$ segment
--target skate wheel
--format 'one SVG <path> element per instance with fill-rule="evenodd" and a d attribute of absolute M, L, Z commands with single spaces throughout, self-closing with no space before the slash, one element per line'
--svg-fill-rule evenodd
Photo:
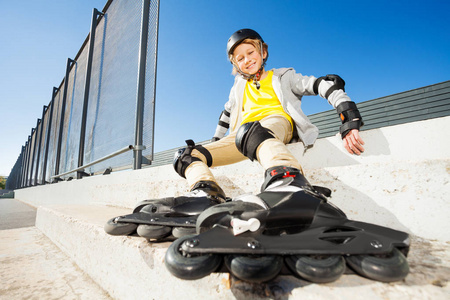
<path fill-rule="evenodd" d="M 191 235 L 196 234 L 196 228 L 190 227 L 174 227 L 172 231 L 172 235 L 176 238 L 179 238 L 187 235 Z"/>
<path fill-rule="evenodd" d="M 118 236 L 123 235 L 127 235 L 131 234 L 135 232 L 138 225 L 133 223 L 125 223 L 117 222 L 116 219 L 118 218 L 113 218 L 108 221 L 107 222 L 104 227 L 105 232 L 111 235 Z"/>
<path fill-rule="evenodd" d="M 165 265 L 172 275 L 182 279 L 192 280 L 199 279 L 208 275 L 216 270 L 220 265 L 222 261 L 222 257 L 216 254 L 194 255 L 188 255 L 181 250 L 182 246 L 184 242 L 188 241 L 194 237 L 194 235 L 190 235 L 179 238 L 172 243 L 167 250 L 165 257 Z"/>
<path fill-rule="evenodd" d="M 147 239 L 161 239 L 171 234 L 171 228 L 167 226 L 157 225 L 150 225 L 140 224 L 137 228 L 137 233 L 138 235 Z"/>
<path fill-rule="evenodd" d="M 386 255 L 354 255 L 346 258 L 348 265 L 357 273 L 362 276 L 375 280 L 383 282 L 389 282 L 398 281 L 404 279 L 409 272 L 409 265 L 404 255 L 395 247 L 392 252 Z"/>
<path fill-rule="evenodd" d="M 274 255 L 260 256 L 229 255 L 227 255 L 224 260 L 225 264 L 232 274 L 240 279 L 251 282 L 263 282 L 268 281 L 276 277 L 281 270 L 283 263 L 282 257 Z"/>
<path fill-rule="evenodd" d="M 306 255 L 292 255 L 285 258 L 286 266 L 295 274 L 308 281 L 318 283 L 326 283 L 335 281 L 345 272 L 345 261 L 343 257 L 339 255 L 316 256 Z"/>

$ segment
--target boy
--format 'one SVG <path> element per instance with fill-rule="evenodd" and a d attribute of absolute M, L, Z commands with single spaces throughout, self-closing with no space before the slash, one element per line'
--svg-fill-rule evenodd
<path fill-rule="evenodd" d="M 303 95 L 320 95 L 336 108 L 342 121 L 340 130 L 344 146 L 349 153 L 359 155 L 364 151 L 363 142 L 359 135 L 359 130 L 363 123 L 357 108 L 344 91 L 344 82 L 338 75 L 329 75 L 317 78 L 298 74 L 292 69 L 282 69 L 264 70 L 268 55 L 268 46 L 256 31 L 249 29 L 242 29 L 234 33 L 227 42 L 228 57 L 233 66 L 236 78 L 224 110 L 221 115 L 212 143 L 202 146 L 189 141 L 187 147 L 179 150 L 174 159 L 174 167 L 178 174 L 187 179 L 191 190 L 190 197 L 207 197 L 222 203 L 225 199 L 225 194 L 219 186 L 209 168 L 238 162 L 247 158 L 258 161 L 265 170 L 265 181 L 261 188 L 262 192 L 271 186 L 294 186 L 309 190 L 314 193 L 318 193 L 304 178 L 301 166 L 295 157 L 290 153 L 285 144 L 299 139 L 307 146 L 313 145 L 318 135 L 318 129 L 307 118 L 300 108 L 300 102 Z M 229 135 L 224 135 L 230 129 Z"/>

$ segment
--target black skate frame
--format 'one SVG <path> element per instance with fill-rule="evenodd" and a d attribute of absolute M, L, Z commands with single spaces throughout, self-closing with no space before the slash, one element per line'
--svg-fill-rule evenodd
<path fill-rule="evenodd" d="M 184 245 L 182 250 L 189 254 L 196 254 L 215 253 L 265 255 L 267 254 L 278 255 L 346 255 L 369 254 L 373 255 L 390 253 L 394 247 L 399 249 L 406 256 L 409 250 L 409 234 L 373 224 L 354 221 L 348 221 L 338 226 L 310 228 L 300 233 L 281 235 L 258 235 L 248 232 L 235 236 L 230 229 L 219 225 L 199 235 L 194 236 Z"/>
<path fill-rule="evenodd" d="M 140 212 L 122 216 L 116 218 L 116 222 L 121 223 L 130 223 L 152 225 L 160 225 L 174 227 L 187 227 L 196 228 L 196 220 L 197 216 L 179 216 L 175 217 L 169 214 L 165 213 L 158 214 L 158 213 L 151 214 Z"/>
<path fill-rule="evenodd" d="M 373 224 L 349 220 L 343 212 L 332 204 L 306 191 L 298 192 L 264 192 L 258 195 L 273 208 L 269 210 L 254 208 L 242 201 L 215 206 L 204 211 L 197 219 L 197 235 L 193 237 L 183 245 L 182 249 L 186 254 L 225 253 L 229 254 L 280 255 L 379 255 L 391 253 L 393 248 L 397 248 L 406 256 L 409 250 L 410 241 L 408 233 Z M 260 220 L 264 225 L 256 232 L 245 232 L 239 235 L 235 236 L 229 222 L 232 217 L 247 220 L 254 217 Z M 273 199 L 282 199 L 274 205 Z"/>

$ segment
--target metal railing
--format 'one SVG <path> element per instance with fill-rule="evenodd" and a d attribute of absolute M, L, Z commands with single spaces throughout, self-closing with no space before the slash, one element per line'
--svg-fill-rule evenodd
<path fill-rule="evenodd" d="M 36 126 L 31 132 L 7 180 L 7 189 L 14 189 L 56 182 L 62 180 L 87 176 L 127 168 L 140 169 L 143 164 L 151 164 L 153 157 L 153 137 L 159 14 L 159 1 L 145 0 L 109 0 L 102 11 L 93 8 L 90 32 L 74 59 L 68 58 L 65 76 L 60 85 L 53 88 L 50 104 L 43 106 L 42 117 L 37 120 Z"/>

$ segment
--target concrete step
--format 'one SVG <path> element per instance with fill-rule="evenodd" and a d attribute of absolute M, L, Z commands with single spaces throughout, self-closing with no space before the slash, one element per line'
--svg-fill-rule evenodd
<path fill-rule="evenodd" d="M 0 275 L 1 279 L 0 288 L 0 298 L 5 300 L 14 299 L 86 299 L 107 300 L 112 298 L 94 282 L 38 229 L 34 227 L 0 230 Z"/>
<path fill-rule="evenodd" d="M 329 284 L 313 284 L 289 275 L 281 275 L 267 283 L 257 284 L 246 283 L 231 276 L 227 273 L 214 273 L 200 280 L 188 281 L 175 278 L 164 267 L 164 255 L 170 242 L 150 243 L 141 237 L 117 237 L 106 234 L 103 229 L 104 223 L 112 217 L 130 213 L 130 209 L 107 206 L 83 205 L 54 205 L 38 208 L 36 226 L 45 234 L 87 274 L 112 297 L 116 299 L 198 299 L 353 299 L 361 297 L 368 299 L 449 299 L 450 289 L 447 282 L 450 275 L 450 243 L 413 237 L 412 247 L 408 259 L 411 271 L 404 281 L 389 284 L 372 281 L 353 274 L 346 274 L 337 281 Z"/>
<path fill-rule="evenodd" d="M 35 226 L 36 209 L 13 199 L 0 199 L 0 299 L 8 300 L 13 299 L 93 299 L 104 300 L 111 299 L 108 294 L 95 283 L 54 244 Z"/>
<path fill-rule="evenodd" d="M 444 140 L 437 148 L 436 144 L 450 129 L 450 117 L 446 117 L 361 132 L 361 136 L 366 142 L 367 149 L 361 157 L 352 156 L 344 151 L 340 137 L 331 137 L 318 140 L 313 148 L 306 151 L 300 143 L 287 146 L 301 163 L 308 179 L 313 184 L 325 186 L 333 191 L 331 201 L 348 214 L 348 218 L 390 227 L 410 233 L 413 241 L 409 258 L 411 273 L 404 281 L 390 284 L 375 282 L 350 274 L 333 283 L 323 285 L 311 284 L 296 277 L 283 275 L 263 284 L 249 284 L 219 272 L 197 281 L 183 281 L 172 276 L 164 267 L 164 256 L 169 243 L 149 243 L 140 237 L 115 237 L 107 235 L 102 228 L 105 222 L 114 216 L 131 213 L 131 208 L 140 200 L 181 195 L 188 188 L 185 180 L 177 175 L 169 165 L 130 171 L 115 172 L 109 175 L 98 176 L 15 190 L 15 198 L 38 208 L 36 226 L 44 233 L 86 273 L 115 299 L 172 299 L 178 296 L 184 299 L 261 299 L 274 298 L 289 299 L 357 299 L 363 297 L 369 299 L 450 299 L 448 280 L 450 276 L 450 225 L 448 221 L 450 184 L 450 142 Z M 264 171 L 257 163 L 247 160 L 236 164 L 214 168 L 212 172 L 229 197 L 250 193 L 258 193 Z"/>

